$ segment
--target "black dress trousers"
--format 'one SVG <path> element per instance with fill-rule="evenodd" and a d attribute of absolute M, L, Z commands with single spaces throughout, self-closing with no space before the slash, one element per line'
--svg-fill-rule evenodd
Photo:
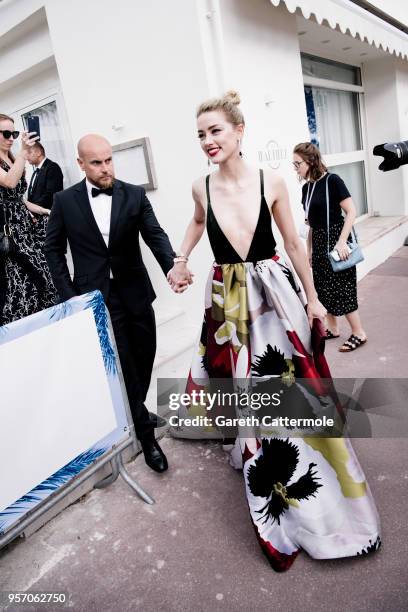
<path fill-rule="evenodd" d="M 154 312 L 151 305 L 143 312 L 139 314 L 132 313 L 123 302 L 118 291 L 115 280 L 111 278 L 107 303 L 112 324 L 131 411 L 137 437 L 141 440 L 154 435 L 154 429 L 150 420 L 148 411 L 144 403 L 150 383 L 156 349 L 156 329 Z"/>

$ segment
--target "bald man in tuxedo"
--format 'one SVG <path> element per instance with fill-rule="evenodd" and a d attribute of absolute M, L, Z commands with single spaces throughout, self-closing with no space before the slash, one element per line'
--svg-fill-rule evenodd
<path fill-rule="evenodd" d="M 85 175 L 85 180 L 55 195 L 47 230 L 45 253 L 54 283 L 62 302 L 76 295 L 99 289 L 102 293 L 110 314 L 123 373 L 136 434 L 141 443 L 147 465 L 157 472 L 164 472 L 168 466 L 167 459 L 155 438 L 153 425 L 144 403 L 150 382 L 156 348 L 156 328 L 152 303 L 156 296 L 142 258 L 139 242 L 140 235 L 151 250 L 166 276 L 173 266 L 175 255 L 167 235 L 159 224 L 143 188 L 115 179 L 111 145 L 104 137 L 90 133 L 78 142 L 78 162 Z M 74 266 L 74 277 L 71 281 L 66 259 L 67 241 L 70 245 Z M 192 280 L 188 272 L 180 281 L 180 287 L 186 287 Z"/>

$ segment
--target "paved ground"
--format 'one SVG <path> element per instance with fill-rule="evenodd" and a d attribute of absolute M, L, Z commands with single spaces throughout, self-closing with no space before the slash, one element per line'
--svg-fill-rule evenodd
<path fill-rule="evenodd" d="M 167 439 L 162 443 L 172 465 L 167 474 L 159 475 L 151 472 L 140 457 L 129 466 L 129 471 L 157 498 L 155 506 L 148 506 L 135 497 L 122 480 L 104 490 L 96 490 L 69 508 L 28 539 L 15 542 L 0 553 L 0 590 L 65 591 L 71 595 L 71 608 L 80 611 L 205 611 L 209 610 L 244 611 L 256 609 L 319 611 L 396 612 L 408 610 L 408 526 L 407 515 L 408 491 L 408 441 L 404 439 L 354 440 L 354 446 L 371 485 L 382 521 L 384 546 L 381 551 L 366 558 L 316 562 L 303 553 L 286 574 L 275 574 L 259 550 L 248 516 L 241 474 L 228 466 L 218 444 Z M 343 355 L 337 352 L 338 340 L 328 343 L 327 353 L 334 376 L 408 377 L 408 329 L 407 320 L 408 284 L 408 247 L 401 250 L 359 283 L 360 307 L 369 342 L 353 354 Z"/>

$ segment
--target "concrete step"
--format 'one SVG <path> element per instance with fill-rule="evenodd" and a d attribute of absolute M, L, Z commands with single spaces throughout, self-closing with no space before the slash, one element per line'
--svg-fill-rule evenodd
<path fill-rule="evenodd" d="M 177 357 L 192 348 L 195 342 L 198 332 L 197 326 L 189 321 L 187 314 L 184 310 L 177 310 L 170 313 L 157 313 L 157 346 L 156 357 L 154 365 L 154 371 L 157 372 L 166 364 L 173 361 Z"/>
<path fill-rule="evenodd" d="M 151 412 L 158 412 L 162 417 L 169 413 L 166 406 L 158 406 L 157 401 L 157 379 L 172 379 L 187 380 L 194 346 L 200 331 L 196 324 L 190 321 L 186 312 L 182 310 L 178 310 L 171 313 L 162 314 L 158 311 L 156 316 L 157 322 L 157 350 L 156 355 L 150 388 L 146 400 L 146 405 Z"/>

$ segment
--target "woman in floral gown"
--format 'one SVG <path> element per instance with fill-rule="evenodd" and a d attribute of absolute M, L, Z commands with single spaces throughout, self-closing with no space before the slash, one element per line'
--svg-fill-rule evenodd
<path fill-rule="evenodd" d="M 0 113 L 0 223 L 2 231 L 5 224 L 9 229 L 15 249 L 7 255 L 0 254 L 0 325 L 6 324 L 43 309 L 57 302 L 57 297 L 42 250 L 45 233 L 45 224 L 49 211 L 37 205 L 24 203 L 24 196 L 27 186 L 24 172 L 28 149 L 37 140 L 26 133 L 22 133 L 22 142 L 20 150 L 15 158 L 10 151 L 14 140 L 20 134 L 15 130 L 13 118 Z"/>
<path fill-rule="evenodd" d="M 223 97 L 204 102 L 197 110 L 198 134 L 202 150 L 219 170 L 193 183 L 195 211 L 168 279 L 174 290 L 180 292 L 186 288 L 186 260 L 202 235 L 206 225 L 215 260 L 210 272 L 206 289 L 204 322 L 194 355 L 187 386 L 188 392 L 210 389 L 212 380 L 230 378 L 239 385 L 244 381 L 250 385 L 276 378 L 284 382 L 308 379 L 317 387 L 331 376 L 323 354 L 324 345 L 322 321 L 327 313 L 317 298 L 304 249 L 297 235 L 284 181 L 272 171 L 253 169 L 244 162 L 240 149 L 244 130 L 244 122 L 236 92 L 230 92 Z M 243 469 L 249 511 L 258 540 L 273 569 L 280 571 L 288 569 L 301 549 L 317 560 L 364 554 L 380 546 L 380 531 L 377 511 L 366 480 L 348 439 L 312 436 L 291 437 L 257 429 L 252 436 L 246 430 L 241 432 L 234 443 L 224 447 L 229 451 L 231 465 Z M 277 251 L 271 227 L 271 212 L 282 235 L 286 251 L 303 286 L 307 304 L 289 266 Z M 176 437 L 212 437 L 208 428 L 180 427 L 171 432 Z M 184 411 L 186 415 L 208 414 L 205 405 L 192 405 Z"/>

